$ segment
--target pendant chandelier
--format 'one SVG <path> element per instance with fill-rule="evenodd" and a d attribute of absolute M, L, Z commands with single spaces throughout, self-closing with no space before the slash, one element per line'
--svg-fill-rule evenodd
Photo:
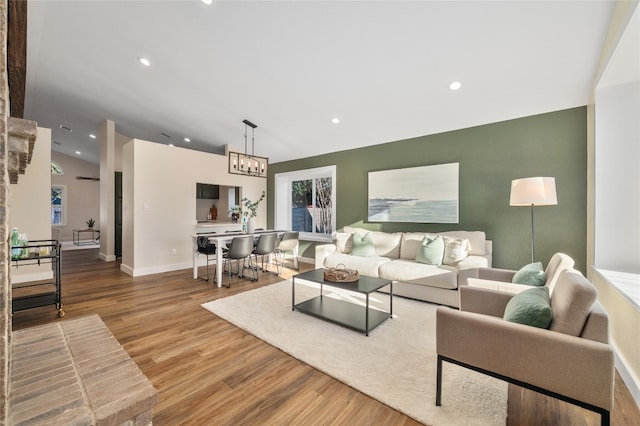
<path fill-rule="evenodd" d="M 228 170 L 230 174 L 236 174 L 266 178 L 268 169 L 268 158 L 254 155 L 255 142 L 254 133 L 257 126 L 251 122 L 245 119 L 243 122 L 245 126 L 245 132 L 244 136 L 245 146 L 244 153 L 229 151 L 228 156 L 229 163 L 228 166 Z M 249 154 L 247 150 L 248 136 L 248 128 L 251 127 L 251 153 Z"/>

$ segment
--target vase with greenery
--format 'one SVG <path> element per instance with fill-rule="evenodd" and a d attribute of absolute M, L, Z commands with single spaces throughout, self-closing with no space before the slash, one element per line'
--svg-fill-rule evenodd
<path fill-rule="evenodd" d="M 247 231 L 251 234 L 254 230 L 254 224 L 253 220 L 257 215 L 257 210 L 260 203 L 265 199 L 266 195 L 266 191 L 262 191 L 260 198 L 254 202 L 247 198 L 243 197 L 240 205 L 233 208 L 232 212 L 239 214 L 243 217 L 243 222 L 247 222 Z"/>
<path fill-rule="evenodd" d="M 91 229 L 93 228 L 95 224 L 95 220 L 92 218 L 86 221 L 86 223 L 87 227 Z"/>

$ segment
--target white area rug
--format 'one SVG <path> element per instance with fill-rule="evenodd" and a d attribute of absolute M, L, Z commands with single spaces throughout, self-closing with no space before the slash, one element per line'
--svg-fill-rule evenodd
<path fill-rule="evenodd" d="M 388 320 L 372 331 L 368 337 L 350 329 L 295 311 L 291 310 L 292 296 L 290 280 L 203 304 L 204 308 L 311 366 L 388 405 L 423 423 L 433 425 L 505 425 L 508 389 L 506 383 L 449 363 L 444 362 L 442 407 L 435 407 L 436 358 L 435 347 L 435 305 L 396 297 L 393 301 L 393 319 Z M 296 304 L 319 294 L 316 286 L 296 280 Z M 388 295 L 374 293 L 371 298 L 380 308 L 388 309 Z M 348 292 L 332 295 L 358 302 L 357 294 Z"/>

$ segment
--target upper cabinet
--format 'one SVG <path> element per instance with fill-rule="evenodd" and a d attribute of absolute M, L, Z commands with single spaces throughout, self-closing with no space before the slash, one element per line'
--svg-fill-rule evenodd
<path fill-rule="evenodd" d="M 202 183 L 196 183 L 196 195 L 197 199 L 219 199 L 219 185 L 206 184 Z"/>

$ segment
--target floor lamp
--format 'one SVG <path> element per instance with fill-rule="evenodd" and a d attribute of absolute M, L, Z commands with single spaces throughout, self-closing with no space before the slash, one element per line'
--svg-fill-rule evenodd
<path fill-rule="evenodd" d="M 535 262 L 534 233 L 534 206 L 557 205 L 557 199 L 555 182 L 555 178 L 551 177 L 531 177 L 512 180 L 511 187 L 510 202 L 510 206 L 531 206 L 531 262 Z"/>

